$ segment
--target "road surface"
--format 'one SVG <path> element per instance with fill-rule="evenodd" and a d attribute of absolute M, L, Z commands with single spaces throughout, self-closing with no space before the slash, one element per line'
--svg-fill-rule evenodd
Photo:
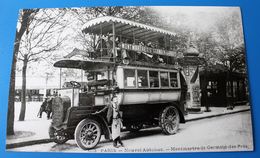
<path fill-rule="evenodd" d="M 162 134 L 160 128 L 145 129 L 135 133 L 123 132 L 122 136 L 125 147 L 115 148 L 112 146 L 112 142 L 106 141 L 105 140 L 101 141 L 95 149 L 87 151 L 84 151 L 77 146 L 74 140 L 71 140 L 66 143 L 62 145 L 58 145 L 54 143 L 49 143 L 10 149 L 8 150 L 12 151 L 55 152 L 102 152 L 102 153 L 119 152 L 176 152 L 221 151 L 237 151 L 244 150 L 249 151 L 253 150 L 253 143 L 251 123 L 251 116 L 249 111 L 235 114 L 231 114 L 223 116 L 195 121 L 189 122 L 185 124 L 181 124 L 178 133 L 174 135 L 166 135 Z"/>

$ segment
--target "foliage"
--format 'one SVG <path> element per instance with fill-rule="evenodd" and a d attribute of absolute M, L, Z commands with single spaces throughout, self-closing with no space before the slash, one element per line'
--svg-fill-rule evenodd
<path fill-rule="evenodd" d="M 21 10 L 18 26 L 15 46 L 13 68 L 16 66 L 16 58 L 21 66 L 16 68 L 23 72 L 24 80 L 24 94 L 26 86 L 26 72 L 31 62 L 37 63 L 48 62 L 47 66 L 49 70 L 44 70 L 45 74 L 40 71 L 38 72 L 44 75 L 48 73 L 51 76 L 55 74 L 51 68 L 54 61 L 64 56 L 64 53 L 68 54 L 75 48 L 81 49 L 85 51 L 94 51 L 97 47 L 99 37 L 89 35 L 81 32 L 82 26 L 91 19 L 103 16 L 113 16 L 131 20 L 165 29 L 176 33 L 176 37 L 172 39 L 173 48 L 177 54 L 176 58 L 181 56 L 192 43 L 200 53 L 200 57 L 204 57 L 207 65 L 223 64 L 230 72 L 245 72 L 245 50 L 243 40 L 243 36 L 240 13 L 236 11 L 224 12 L 220 15 L 206 15 L 209 17 L 217 17 L 215 21 L 208 26 L 200 24 L 186 14 L 179 12 L 169 15 L 165 14 L 161 14 L 152 7 L 124 7 L 120 6 L 114 7 L 108 7 L 77 8 L 67 9 L 37 9 Z M 67 70 L 62 72 L 66 76 L 77 74 Z M 201 11 L 196 18 L 206 14 Z M 14 93 L 14 85 L 13 81 L 13 91 L 10 90 L 10 94 Z M 12 75 L 12 80 L 16 76 Z M 14 100 L 11 97 L 10 101 Z M 9 106 L 11 107 L 11 102 Z"/>
<path fill-rule="evenodd" d="M 66 26 L 66 24 L 62 19 L 66 13 L 65 11 L 60 9 L 52 10 L 38 9 L 36 13 L 36 11 L 28 17 L 28 20 L 26 26 L 20 26 L 26 29 L 25 33 L 21 36 L 17 59 L 22 61 L 22 79 L 23 77 L 22 86 L 22 105 L 19 118 L 20 121 L 23 121 L 25 117 L 26 101 L 26 75 L 27 71 L 28 63 L 35 62 L 49 58 L 50 54 L 52 53 L 60 47 L 64 39 L 60 36 Z M 23 22 L 21 17 L 20 23 Z"/>
<path fill-rule="evenodd" d="M 66 26 L 65 22 L 61 20 L 63 16 L 67 13 L 61 10 L 48 10 L 40 9 L 36 14 L 30 17 L 30 24 L 29 22 L 26 28 L 26 32 L 23 36 L 21 40 L 21 43 L 19 51 L 18 60 L 25 61 L 23 60 L 28 60 L 28 62 L 33 62 L 47 58 L 49 55 L 51 53 L 59 48 L 64 40 L 64 39 L 65 38 L 60 36 Z"/>
<path fill-rule="evenodd" d="M 16 31 L 16 35 L 15 39 L 13 56 L 13 60 L 11 72 L 10 86 L 8 104 L 7 124 L 7 135 L 13 135 L 14 133 L 14 103 L 15 95 L 14 97 L 15 89 L 15 79 L 16 73 L 15 73 L 17 61 L 17 57 L 20 46 L 20 42 L 22 37 L 26 30 L 26 26 L 28 26 L 30 20 L 30 16 L 31 16 L 38 12 L 37 8 L 36 10 L 25 9 L 20 12 L 20 16 L 19 20 L 20 24 Z"/>

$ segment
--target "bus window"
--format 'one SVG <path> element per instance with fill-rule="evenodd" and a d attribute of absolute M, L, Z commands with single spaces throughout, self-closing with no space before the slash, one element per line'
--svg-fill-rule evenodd
<path fill-rule="evenodd" d="M 135 88 L 136 86 L 135 74 L 135 70 L 133 69 L 124 69 L 124 83 L 125 87 Z"/>
<path fill-rule="evenodd" d="M 170 86 L 173 87 L 178 87 L 177 73 L 175 72 L 170 72 Z"/>
<path fill-rule="evenodd" d="M 159 87 L 159 78 L 158 71 L 149 71 L 149 75 L 150 85 L 151 88 L 155 87 Z"/>
<path fill-rule="evenodd" d="M 169 72 L 160 72 L 161 86 L 162 87 L 169 87 L 168 73 Z"/>
<path fill-rule="evenodd" d="M 100 72 L 98 73 L 97 74 L 97 80 L 108 80 L 108 72 Z"/>
<path fill-rule="evenodd" d="M 137 70 L 137 72 L 138 80 L 137 78 L 138 83 L 138 87 L 143 88 L 147 88 L 148 87 L 148 83 L 147 70 Z"/>

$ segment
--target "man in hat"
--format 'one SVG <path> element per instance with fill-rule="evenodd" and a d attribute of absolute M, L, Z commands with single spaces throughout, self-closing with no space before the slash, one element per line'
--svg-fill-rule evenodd
<path fill-rule="evenodd" d="M 122 119 L 119 111 L 119 107 L 118 100 L 117 96 L 113 96 L 112 99 L 112 105 L 113 111 L 112 124 L 111 129 L 112 127 L 112 132 L 113 146 L 116 147 L 120 147 L 116 145 L 119 143 L 122 147 L 124 146 L 121 140 L 120 134 L 121 134 L 122 123 Z"/>
<path fill-rule="evenodd" d="M 106 109 L 107 111 L 107 119 L 109 124 L 111 120 L 112 117 L 112 126 L 111 124 L 112 134 L 113 146 L 117 148 L 119 147 L 118 144 L 119 143 L 123 148 L 124 146 L 124 145 L 121 140 L 120 133 L 121 135 L 121 129 L 123 125 L 122 124 L 122 118 L 120 114 L 119 109 L 118 99 L 116 95 L 113 95 L 111 99 L 111 103 L 109 104 L 101 110 L 94 113 L 94 114 L 98 114 L 104 112 Z"/>

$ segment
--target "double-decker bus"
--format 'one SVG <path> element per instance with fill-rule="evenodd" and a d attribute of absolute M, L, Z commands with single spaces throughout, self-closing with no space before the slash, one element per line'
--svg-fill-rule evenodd
<path fill-rule="evenodd" d="M 88 82 L 81 82 L 77 79 L 69 82 L 69 85 L 57 90 L 57 96 L 53 100 L 53 115 L 49 133 L 51 138 L 57 143 L 64 143 L 70 139 L 74 139 L 79 147 L 85 150 L 94 148 L 99 142 L 103 134 L 105 139 L 110 139 L 111 130 L 110 124 L 106 118 L 106 112 L 96 113 L 105 107 L 111 104 L 111 97 L 117 96 L 125 130 L 135 132 L 143 128 L 159 126 L 164 134 L 170 135 L 175 134 L 178 130 L 180 123 L 185 123 L 184 114 L 184 109 L 186 88 L 186 84 L 179 67 L 173 63 L 176 55 L 173 50 L 172 41 L 176 35 L 173 33 L 162 29 L 128 20 L 114 17 L 101 17 L 88 21 L 83 27 L 83 32 L 98 39 L 96 42 L 97 47 L 92 52 L 88 52 L 88 58 L 80 60 L 65 59 L 56 62 L 53 66 L 58 68 L 81 69 L 87 76 Z"/>

